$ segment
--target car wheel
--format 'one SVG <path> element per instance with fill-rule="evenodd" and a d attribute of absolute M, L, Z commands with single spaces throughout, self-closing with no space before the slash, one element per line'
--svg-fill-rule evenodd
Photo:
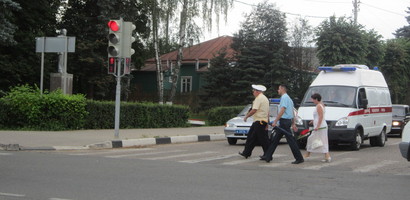
<path fill-rule="evenodd" d="M 361 144 L 363 143 L 363 139 L 361 133 L 362 132 L 358 129 L 356 129 L 355 134 L 355 141 L 351 143 L 351 149 L 355 151 L 360 150 Z"/>
<path fill-rule="evenodd" d="M 379 136 L 373 137 L 370 138 L 370 145 L 373 146 L 378 146 L 383 147 L 385 144 L 386 140 L 387 136 L 386 138 L 386 133 L 385 129 L 383 129 L 380 134 Z"/>
<path fill-rule="evenodd" d="M 235 145 L 237 143 L 237 139 L 235 138 L 227 138 L 229 144 L 231 145 Z"/>

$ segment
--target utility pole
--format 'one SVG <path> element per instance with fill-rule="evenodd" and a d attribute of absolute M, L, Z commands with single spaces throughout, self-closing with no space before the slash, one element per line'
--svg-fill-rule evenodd
<path fill-rule="evenodd" d="M 359 8 L 360 0 L 353 0 L 353 10 L 354 20 L 354 24 L 357 25 L 357 21 Z"/>

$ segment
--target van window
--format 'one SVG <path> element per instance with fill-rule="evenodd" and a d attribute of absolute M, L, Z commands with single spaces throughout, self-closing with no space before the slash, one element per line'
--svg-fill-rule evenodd
<path fill-rule="evenodd" d="M 383 96 L 380 94 L 379 93 L 377 89 L 375 88 L 366 88 L 367 92 L 367 99 L 369 100 L 368 103 L 369 106 L 379 106 L 380 104 L 383 100 L 382 101 Z"/>
<path fill-rule="evenodd" d="M 364 88 L 362 88 L 359 90 L 358 103 L 359 107 L 364 107 L 364 101 L 362 100 L 367 99 L 366 94 L 366 92 Z"/>
<path fill-rule="evenodd" d="M 357 91 L 358 90 L 354 87 L 342 86 L 317 86 L 313 87 L 310 87 L 306 93 L 306 94 L 302 102 L 301 106 L 314 106 L 314 105 L 311 99 L 311 95 L 315 93 L 319 93 L 322 97 L 322 101 L 325 105 L 329 106 L 338 107 L 356 107 L 356 103 L 355 99 Z"/>

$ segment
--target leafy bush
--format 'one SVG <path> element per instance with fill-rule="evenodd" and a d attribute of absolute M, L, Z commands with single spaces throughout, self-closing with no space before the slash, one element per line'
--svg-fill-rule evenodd
<path fill-rule="evenodd" d="M 27 85 L 13 87 L 8 94 L 1 98 L 1 101 L 2 111 L 0 119 L 6 119 L 1 121 L 1 127 L 16 128 L 25 128 L 43 130 L 54 130 L 79 129 L 83 127 L 87 113 L 85 109 L 85 97 L 82 95 L 63 95 L 61 91 L 47 92 L 40 94 L 40 90 L 37 88 L 33 88 Z"/>
<path fill-rule="evenodd" d="M 238 113 L 245 107 L 243 106 L 229 106 L 225 107 L 217 107 L 210 110 L 208 114 L 208 121 L 209 125 L 213 126 L 218 125 L 223 125 L 230 119 L 238 115 Z"/>
<path fill-rule="evenodd" d="M 0 99 L 0 128 L 7 129 L 57 130 L 88 129 L 109 129 L 114 128 L 115 119 L 115 102 L 86 100 L 83 95 L 64 95 L 59 91 L 41 94 L 38 88 L 35 88 L 25 85 L 12 88 L 10 92 Z M 151 103 L 128 103 L 122 102 L 120 109 L 120 128 L 156 128 L 179 127 L 186 127 L 190 109 L 186 106 L 172 105 L 162 105 Z"/>
<path fill-rule="evenodd" d="M 186 127 L 189 114 L 189 110 L 187 106 L 171 105 L 162 105 L 151 103 L 130 103 L 122 102 L 120 108 L 120 128 L 155 128 L 178 127 Z M 87 118 L 86 129 L 105 129 L 114 128 L 115 112 L 115 103 L 113 102 L 87 101 L 87 110 L 89 114 Z"/>

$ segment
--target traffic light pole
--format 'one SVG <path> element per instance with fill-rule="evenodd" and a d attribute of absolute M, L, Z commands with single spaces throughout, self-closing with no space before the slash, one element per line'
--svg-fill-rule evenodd
<path fill-rule="evenodd" d="M 121 60 L 123 59 L 116 59 L 117 61 L 117 74 L 115 75 L 117 82 L 116 88 L 116 92 L 115 111 L 115 133 L 114 137 L 117 138 L 119 138 L 119 134 L 120 116 L 120 110 L 121 92 L 121 76 L 122 78 L 123 74 L 121 74 L 122 61 Z"/>
<path fill-rule="evenodd" d="M 109 62 L 108 63 L 108 73 L 113 74 L 116 78 L 117 82 L 116 89 L 115 114 L 115 133 L 114 137 L 119 138 L 120 116 L 121 89 L 121 77 L 125 75 L 130 73 L 130 69 L 131 55 L 135 53 L 131 46 L 135 39 L 132 35 L 133 30 L 135 30 L 135 25 L 130 22 L 124 22 L 122 18 L 118 20 L 110 20 L 108 23 L 109 30 L 108 39 L 108 47 L 107 49 Z"/>

